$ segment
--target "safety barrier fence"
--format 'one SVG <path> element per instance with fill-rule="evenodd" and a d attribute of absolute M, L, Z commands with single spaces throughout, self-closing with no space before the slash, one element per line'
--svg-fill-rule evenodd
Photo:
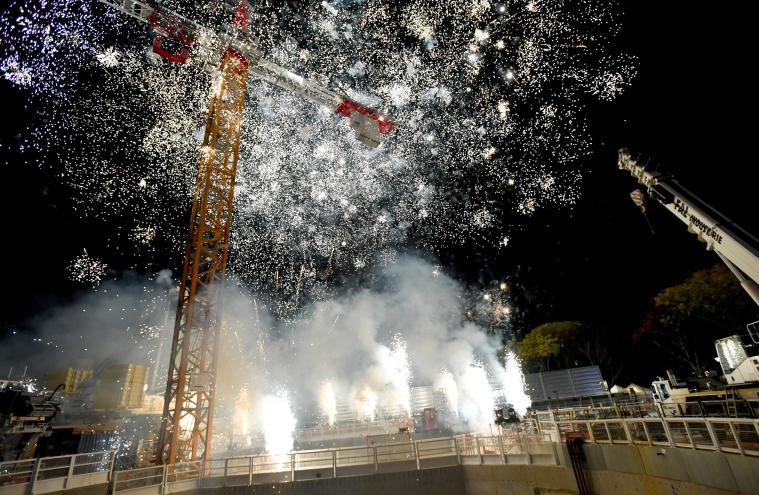
<path fill-rule="evenodd" d="M 539 436 L 472 436 L 471 435 L 371 446 L 362 446 L 293 452 L 280 455 L 260 455 L 219 459 L 113 472 L 112 493 L 149 494 L 171 493 L 200 488 L 223 486 L 250 486 L 258 484 L 332 478 L 417 470 L 466 464 L 556 464 L 558 459 L 554 444 Z"/>
<path fill-rule="evenodd" d="M 676 447 L 719 451 L 751 456 L 759 456 L 759 419 L 709 418 L 684 417 L 680 418 L 660 418 L 638 418 L 591 420 L 553 421 L 540 420 L 541 432 L 548 434 L 555 440 L 564 440 L 568 434 L 579 435 L 588 442 L 612 444 L 631 444 Z"/>
<path fill-rule="evenodd" d="M 0 463 L 0 495 L 20 495 L 49 493 L 87 486 L 109 483 L 113 472 L 114 452 L 110 451 L 97 452 L 63 456 L 30 459 Z"/>
<path fill-rule="evenodd" d="M 686 403 L 657 403 L 652 400 L 620 403 L 616 399 L 613 404 L 607 406 L 585 407 L 568 407 L 536 412 L 536 416 L 540 417 L 551 416 L 558 420 L 565 421 L 574 420 L 618 419 L 629 418 L 662 417 L 735 418 L 755 419 L 759 414 L 759 399 L 747 399 L 737 398 L 725 400 L 709 400 L 705 399 Z"/>
<path fill-rule="evenodd" d="M 133 495 L 174 493 L 206 487 L 239 486 L 417 470 L 458 465 L 483 464 L 554 465 L 558 463 L 557 442 L 569 435 L 582 436 L 586 441 L 602 444 L 629 444 L 709 450 L 759 457 L 759 420 L 719 418 L 629 418 L 595 420 L 539 421 L 540 434 L 527 434 L 504 431 L 502 435 L 483 436 L 467 435 L 370 446 L 360 446 L 292 452 L 280 455 L 259 455 L 187 462 L 113 472 L 114 452 L 101 452 L 0 463 L 0 495 L 18 495 L 50 493 L 86 486 L 109 484 L 111 494 L 126 493 Z"/>

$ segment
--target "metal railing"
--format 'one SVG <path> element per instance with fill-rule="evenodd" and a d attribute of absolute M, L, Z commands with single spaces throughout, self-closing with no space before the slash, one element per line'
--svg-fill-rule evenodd
<path fill-rule="evenodd" d="M 540 421 L 541 431 L 550 434 L 554 440 L 564 440 L 567 434 L 581 435 L 587 442 L 615 444 L 632 444 L 677 447 L 735 453 L 751 456 L 759 456 L 759 419 L 675 417 L 663 418 L 628 418 L 561 421 Z"/>
<path fill-rule="evenodd" d="M 61 491 L 80 487 L 109 483 L 113 469 L 114 451 L 97 452 L 72 455 L 20 460 L 0 463 L 0 494 L 4 495 L 39 494 Z"/>
<path fill-rule="evenodd" d="M 552 417 L 556 420 L 584 420 L 647 417 L 703 417 L 726 418 L 747 418 L 751 419 L 759 417 L 759 399 L 744 399 L 739 397 L 734 399 L 705 399 L 686 402 L 658 403 L 651 400 L 632 402 L 619 402 L 615 399 L 614 404 L 607 406 L 585 407 L 572 407 L 535 411 L 534 415 L 541 418 Z"/>
<path fill-rule="evenodd" d="M 217 486 L 240 486 L 418 470 L 458 465 L 493 464 L 554 465 L 558 463 L 557 443 L 569 434 L 582 436 L 586 441 L 595 443 L 661 446 L 708 450 L 759 457 L 759 420 L 726 418 L 624 418 L 577 420 L 551 420 L 544 417 L 539 420 L 540 434 L 525 434 L 517 429 L 490 436 L 463 435 L 370 446 L 357 446 L 292 452 L 280 455 L 267 454 L 187 462 L 113 472 L 114 452 L 110 451 L 15 461 L 0 463 L 0 495 L 19 495 L 51 493 L 86 486 L 109 483 L 112 494 L 128 493 L 132 495 L 159 494 Z"/>
<path fill-rule="evenodd" d="M 149 494 L 169 493 L 185 489 L 225 486 L 250 486 L 258 484 L 344 477 L 370 474 L 409 471 L 466 464 L 531 464 L 554 465 L 559 461 L 554 444 L 541 435 L 517 436 L 463 436 L 428 439 L 373 446 L 361 446 L 292 452 L 280 455 L 270 454 L 191 462 L 113 472 L 112 493 Z"/>

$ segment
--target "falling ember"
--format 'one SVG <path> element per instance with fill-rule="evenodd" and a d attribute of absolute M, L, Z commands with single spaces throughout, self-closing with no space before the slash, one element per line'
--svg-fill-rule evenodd
<path fill-rule="evenodd" d="M 332 382 L 326 379 L 321 385 L 319 393 L 319 401 L 322 413 L 327 419 L 329 425 L 333 426 L 335 423 L 337 411 L 337 404 L 335 392 Z"/>
<path fill-rule="evenodd" d="M 119 63 L 120 53 L 116 49 L 112 48 L 108 48 L 102 52 L 97 54 L 96 58 L 104 67 L 111 68 L 117 66 Z"/>
<path fill-rule="evenodd" d="M 510 110 L 508 101 L 503 100 L 498 103 L 497 108 L 499 115 L 503 120 L 507 117 Z"/>
<path fill-rule="evenodd" d="M 145 245 L 149 244 L 154 240 L 156 233 L 155 227 L 143 227 L 137 226 L 132 230 L 133 238 L 138 242 Z"/>
<path fill-rule="evenodd" d="M 323 82 L 351 76 L 351 97 L 386 111 L 406 134 L 370 151 L 355 141 L 349 125 L 336 126 L 331 112 L 314 111 L 313 105 L 264 83 L 253 85 L 244 118 L 235 196 L 234 254 L 229 268 L 257 289 L 270 287 L 268 275 L 279 269 L 276 292 L 260 296 L 274 300 L 279 316 L 290 317 L 306 302 L 327 294 L 318 277 L 303 279 L 297 274 L 302 258 L 317 259 L 344 241 L 344 253 L 332 260 L 331 270 L 344 276 L 360 274 L 385 261 L 384 248 L 410 241 L 409 231 L 435 254 L 450 244 L 469 241 L 494 248 L 502 242 L 504 221 L 495 222 L 475 213 L 490 209 L 508 185 L 514 197 L 512 213 L 531 213 L 531 208 L 568 206 L 576 202 L 591 140 L 586 101 L 615 99 L 635 76 L 635 59 L 617 51 L 620 10 L 613 2 L 529 2 L 521 8 L 485 0 L 408 2 L 397 8 L 386 0 L 367 2 L 348 23 L 341 8 L 329 2 L 274 8 L 258 13 L 261 45 L 281 48 L 265 54 L 295 72 Z M 131 41 L 145 34 L 143 25 L 96 2 L 82 0 L 14 0 L 0 14 L 0 74 L 40 102 L 23 139 L 36 148 L 41 166 L 49 166 L 74 191 L 77 213 L 108 221 L 128 215 L 157 228 L 177 250 L 184 244 L 184 234 L 176 225 L 175 206 L 190 199 L 203 130 L 198 128 L 208 109 L 209 94 L 219 90 L 222 77 L 203 72 L 197 56 L 182 66 L 157 62 L 149 47 Z M 462 180 L 477 183 L 478 192 L 459 205 L 461 195 L 450 189 Z M 282 39 L 309 40 L 308 50 L 283 46 Z M 122 239 L 118 232 L 108 232 L 106 241 L 113 245 Z M 412 33 L 422 43 L 409 43 L 405 33 Z M 518 168 L 495 158 L 507 155 Z M 410 176 L 428 185 L 421 192 Z M 89 146 L 85 143 L 113 143 L 108 146 Z M 573 42 L 562 44 L 557 33 Z M 197 45 L 207 44 L 203 33 Z M 539 181 L 548 174 L 554 182 Z"/>
<path fill-rule="evenodd" d="M 30 70 L 17 64 L 19 63 L 12 62 L 3 65 L 2 69 L 4 78 L 14 84 L 21 86 L 26 86 L 32 83 L 32 78 Z"/>
<path fill-rule="evenodd" d="M 489 38 L 490 34 L 486 31 L 481 30 L 479 29 L 475 29 L 474 36 L 477 41 L 481 43 L 485 41 Z"/>
<path fill-rule="evenodd" d="M 82 254 L 73 260 L 69 265 L 68 270 L 70 279 L 77 282 L 88 283 L 96 285 L 100 283 L 106 274 L 107 265 L 89 255 L 85 248 Z"/>

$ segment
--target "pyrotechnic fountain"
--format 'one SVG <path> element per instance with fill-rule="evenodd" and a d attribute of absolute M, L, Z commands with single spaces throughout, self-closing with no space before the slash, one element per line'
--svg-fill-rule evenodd
<path fill-rule="evenodd" d="M 264 438 L 266 451 L 272 454 L 284 454 L 293 449 L 294 433 L 297 421 L 293 413 L 287 393 L 282 391 L 279 395 L 265 395 L 256 403 L 254 413 L 258 419 Z"/>
<path fill-rule="evenodd" d="M 326 419 L 328 425 L 333 426 L 335 423 L 337 411 L 337 405 L 335 391 L 331 381 L 326 379 L 322 384 L 320 388 L 319 401 L 322 413 Z"/>

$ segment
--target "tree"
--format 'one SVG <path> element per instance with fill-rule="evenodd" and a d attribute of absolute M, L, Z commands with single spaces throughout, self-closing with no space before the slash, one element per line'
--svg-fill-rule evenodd
<path fill-rule="evenodd" d="M 531 369 L 537 369 L 537 371 L 546 371 L 550 369 L 550 363 L 552 358 L 556 359 L 561 351 L 561 341 L 568 335 L 574 332 L 579 325 L 579 322 L 567 321 L 562 321 L 558 322 L 548 322 L 532 329 L 519 344 L 518 349 L 519 356 L 526 365 Z"/>
<path fill-rule="evenodd" d="M 558 321 L 545 323 L 531 330 L 519 344 L 519 355 L 528 368 L 537 371 L 548 371 L 552 362 L 559 368 L 568 368 L 586 365 L 598 365 L 606 379 L 614 383 L 621 372 L 624 364 L 624 352 L 620 352 L 620 347 L 627 344 L 626 339 L 612 333 L 607 324 L 594 321 Z"/>
<path fill-rule="evenodd" d="M 756 319 L 756 308 L 741 287 L 738 281 L 726 267 L 718 265 L 709 269 L 694 272 L 682 283 L 665 289 L 655 296 L 647 310 L 642 323 L 635 333 L 635 341 L 652 344 L 677 361 L 681 368 L 700 376 L 706 369 L 704 357 L 714 353 L 713 340 L 723 337 L 742 332 L 745 322 Z"/>
<path fill-rule="evenodd" d="M 583 321 L 573 334 L 567 335 L 565 346 L 568 356 L 575 365 L 580 364 L 597 365 L 601 371 L 602 375 L 610 384 L 614 384 L 623 370 L 628 349 L 626 349 L 630 344 L 629 329 L 626 335 L 611 328 L 606 322 L 598 321 Z"/>

